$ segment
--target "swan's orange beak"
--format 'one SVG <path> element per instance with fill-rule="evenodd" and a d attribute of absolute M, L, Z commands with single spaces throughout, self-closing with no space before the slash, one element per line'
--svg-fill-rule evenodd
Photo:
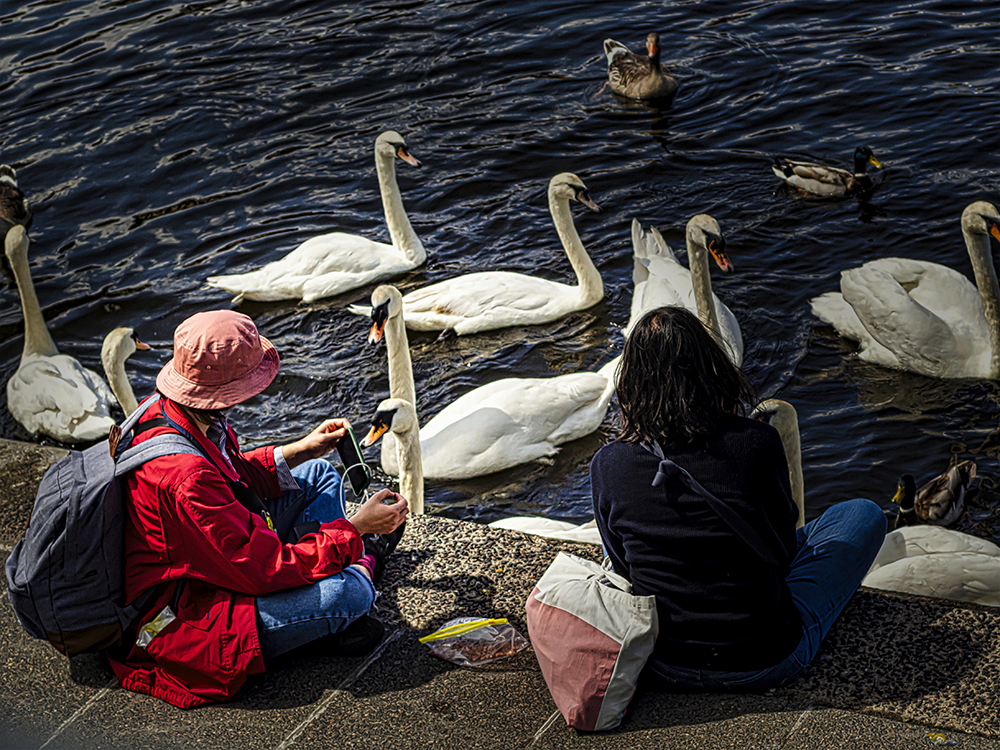
<path fill-rule="evenodd" d="M 990 230 L 990 234 L 996 239 L 1000 242 L 1000 225 L 994 223 Z"/>
<path fill-rule="evenodd" d="M 372 323 L 368 337 L 368 344 L 377 344 L 382 339 L 385 325 L 385 321 L 384 320 L 380 322 L 378 321 Z"/>
<path fill-rule="evenodd" d="M 397 155 L 400 159 L 413 166 L 417 167 L 421 166 L 421 162 L 410 153 L 405 145 L 400 145 L 397 149 Z"/>
<path fill-rule="evenodd" d="M 380 419 L 376 418 L 376 420 L 360 443 L 360 446 L 366 448 L 376 443 L 389 429 L 389 425 Z"/>
<path fill-rule="evenodd" d="M 713 239 L 709 241 L 708 248 L 712 256 L 722 271 L 729 273 L 734 270 L 734 266 L 726 254 L 724 248 L 724 244 L 721 240 Z"/>
<path fill-rule="evenodd" d="M 136 339 L 135 344 L 137 350 L 150 350 L 151 346 L 145 343 L 140 340 Z"/>

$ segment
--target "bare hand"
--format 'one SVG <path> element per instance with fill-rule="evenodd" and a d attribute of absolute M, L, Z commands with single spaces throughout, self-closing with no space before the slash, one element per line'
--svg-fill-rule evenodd
<path fill-rule="evenodd" d="M 299 440 L 284 446 L 282 450 L 286 462 L 291 469 L 309 459 L 319 458 L 334 448 L 339 439 L 345 435 L 347 429 L 351 426 L 348 420 L 340 418 L 326 420 L 307 435 Z"/>
<path fill-rule="evenodd" d="M 407 499 L 402 496 L 387 489 L 383 489 L 377 492 L 361 505 L 353 516 L 349 519 L 360 534 L 370 533 L 387 534 L 395 530 L 405 519 L 409 511 Z M 387 506 L 384 500 L 396 500 Z"/>

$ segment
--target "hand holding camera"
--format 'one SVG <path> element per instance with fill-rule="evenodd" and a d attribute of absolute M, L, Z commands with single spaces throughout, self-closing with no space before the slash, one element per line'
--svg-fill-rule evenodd
<path fill-rule="evenodd" d="M 382 489 L 375 493 L 362 504 L 354 515 L 349 519 L 360 533 L 388 534 L 394 531 L 405 519 L 409 511 L 408 502 L 403 496 L 386 489 Z M 393 501 L 387 504 L 386 500 Z"/>

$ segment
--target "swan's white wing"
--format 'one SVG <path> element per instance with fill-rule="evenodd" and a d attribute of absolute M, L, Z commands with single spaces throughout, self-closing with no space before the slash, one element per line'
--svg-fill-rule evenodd
<path fill-rule="evenodd" d="M 85 368 L 75 359 L 67 355 L 29 355 L 23 359 L 21 365 L 7 383 L 8 407 L 14 417 L 31 433 L 41 432 L 62 441 L 71 442 L 95 440 L 107 435 L 114 421 L 110 416 L 110 406 L 115 401 L 107 384 L 94 372 Z"/>
<path fill-rule="evenodd" d="M 269 301 L 288 299 L 305 299 L 309 301 L 342 293 L 379 279 L 402 273 L 416 266 L 392 245 L 373 241 L 357 235 L 337 232 L 310 238 L 286 256 L 248 273 L 208 277 L 208 285 L 226 290 L 250 300 Z"/>
<path fill-rule="evenodd" d="M 598 544 L 602 543 L 599 530 L 593 521 L 578 525 L 543 517 L 530 517 L 525 516 L 501 519 L 490 523 L 491 527 L 518 531 L 525 533 L 556 539 L 585 543 Z"/>
<path fill-rule="evenodd" d="M 957 271 L 941 264 L 911 259 L 891 257 L 868 262 L 864 267 L 882 270 L 892 276 L 914 300 L 952 327 L 971 321 L 980 323 L 984 328 L 986 324 L 978 289 L 969 279 Z"/>
<path fill-rule="evenodd" d="M 945 322 L 914 299 L 890 272 L 874 264 L 867 265 L 842 272 L 841 287 L 844 299 L 856 313 L 861 323 L 873 338 L 896 355 L 902 367 L 915 372 L 935 375 L 946 372 L 953 366 L 958 352 L 955 336 Z"/>
<path fill-rule="evenodd" d="M 922 525 L 906 526 L 888 533 L 869 572 L 902 559 L 919 555 L 944 554 L 960 552 L 973 552 L 978 554 L 1000 558 L 1000 547 L 987 540 L 940 526 L 920 524 Z"/>
<path fill-rule="evenodd" d="M 421 448 L 425 476 L 441 478 L 460 478 L 485 474 L 554 454 L 558 445 L 593 431 L 603 419 L 608 400 L 606 376 L 595 373 L 578 373 L 556 377 L 531 379 L 508 378 L 474 389 L 447 406 L 421 429 Z"/>
<path fill-rule="evenodd" d="M 1000 547 L 985 539 L 935 525 L 916 525 L 903 527 L 892 532 L 887 536 L 898 535 L 903 539 L 905 546 L 905 556 L 912 557 L 917 555 L 959 552 L 971 552 L 1000 558 Z"/>
<path fill-rule="evenodd" d="M 671 266 L 684 270 L 677 262 L 673 253 L 658 230 L 652 226 L 649 231 L 644 231 L 637 220 L 633 219 L 632 226 L 632 235 L 634 259 L 633 264 L 633 275 L 634 289 L 629 322 L 625 330 L 627 335 L 645 312 L 666 305 L 683 305 L 683 301 L 672 283 Z"/>
<path fill-rule="evenodd" d="M 404 317 L 407 327 L 417 330 L 438 330 L 452 327 L 459 335 L 496 327 L 530 324 L 558 316 L 558 310 L 569 305 L 565 312 L 571 312 L 576 296 L 576 287 L 531 276 L 507 272 L 482 272 L 457 277 L 413 291 L 404 296 Z"/>
<path fill-rule="evenodd" d="M 866 576 L 862 584 L 869 587 L 932 597 L 1000 606 L 1000 558 L 971 552 L 955 552 L 908 557 L 883 566 Z"/>
<path fill-rule="evenodd" d="M 830 292 L 812 299 L 810 303 L 813 314 L 823 321 L 833 326 L 841 336 L 858 342 L 862 345 L 858 356 L 865 361 L 899 369 L 900 363 L 896 355 L 874 339 L 861 322 L 854 310 L 845 300 L 841 292 Z"/>
<path fill-rule="evenodd" d="M 634 257 L 633 270 L 633 284 L 638 284 L 648 279 L 648 260 L 655 257 L 660 257 L 677 263 L 676 257 L 658 230 L 652 225 L 648 231 L 643 230 L 637 219 L 632 219 L 631 231 Z"/>

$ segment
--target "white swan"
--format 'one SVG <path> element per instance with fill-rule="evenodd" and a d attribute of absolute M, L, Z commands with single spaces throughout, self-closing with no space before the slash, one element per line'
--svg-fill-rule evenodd
<path fill-rule="evenodd" d="M 106 436 L 115 422 L 109 414 L 115 396 L 97 373 L 85 368 L 75 358 L 60 354 L 47 329 L 31 278 L 27 255 L 29 242 L 23 226 L 15 225 L 8 231 L 5 241 L 5 252 L 13 271 L 20 295 L 25 325 L 24 348 L 18 369 L 7 382 L 8 408 L 14 418 L 31 434 L 42 433 L 63 442 L 80 442 L 97 440 Z"/>
<path fill-rule="evenodd" d="M 883 258 L 842 272 L 841 291 L 824 294 L 811 301 L 812 311 L 818 318 L 834 326 L 840 335 L 861 342 L 860 359 L 876 364 L 940 378 L 1000 378 L 1000 294 L 990 246 L 990 234 L 1000 241 L 1000 215 L 992 204 L 980 200 L 969 205 L 962 214 L 962 228 L 976 280 L 975 286 L 964 276 L 951 268 L 932 262 L 902 258 Z"/>
<path fill-rule="evenodd" d="M 805 523 L 804 486 L 801 459 L 801 442 L 796 409 L 788 402 L 773 398 L 764 400 L 754 409 L 752 416 L 763 419 L 778 431 L 781 438 L 788 466 L 792 498 L 799 512 L 796 528 L 801 528 Z"/>
<path fill-rule="evenodd" d="M 546 378 L 506 378 L 476 388 L 445 407 L 419 430 L 424 477 L 440 479 L 462 479 L 491 473 L 517 465 L 550 457 L 558 451 L 558 446 L 593 432 L 602 422 L 614 389 L 613 373 L 618 364 L 615 358 L 597 372 L 582 372 Z M 403 302 L 400 293 L 391 285 L 382 285 L 372 293 L 372 328 L 368 340 L 377 343 L 385 333 L 390 373 L 390 395 L 395 398 L 415 392 L 405 337 Z M 394 452 L 382 449 L 382 469 L 396 476 L 400 469 Z"/>
<path fill-rule="evenodd" d="M 390 398 L 380 402 L 368 433 L 361 442 L 362 447 L 369 447 L 389 431 L 394 435 L 399 469 L 399 492 L 408 499 L 410 513 L 424 514 L 423 472 L 419 430 L 416 413 L 412 404 L 402 399 Z"/>
<path fill-rule="evenodd" d="M 592 520 L 578 525 L 563 521 L 543 517 L 527 516 L 519 516 L 501 519 L 487 524 L 492 527 L 516 531 L 558 540 L 601 545 L 602 541 L 596 522 Z"/>
<path fill-rule="evenodd" d="M 638 321 L 642 312 L 664 306 L 679 306 L 695 312 L 709 330 L 721 336 L 721 343 L 736 366 L 742 364 L 743 342 L 738 323 L 731 312 L 712 291 L 708 253 L 712 254 L 718 265 L 726 272 L 732 271 L 732 265 L 725 253 L 725 242 L 717 221 L 709 215 L 701 214 L 693 217 L 687 224 L 686 237 L 690 270 L 679 263 L 657 229 L 652 226 L 648 232 L 643 231 L 638 221 L 633 218 L 632 227 L 633 248 L 636 259 L 634 274 L 635 287 L 627 335 Z"/>
<path fill-rule="evenodd" d="M 1000 606 L 1000 547 L 980 538 L 938 526 L 916 525 L 894 530 L 888 534 L 869 572 L 862 583 L 867 587 L 925 596 Z"/>
<path fill-rule="evenodd" d="M 397 156 L 408 164 L 419 166 L 420 162 L 410 154 L 403 138 L 394 131 L 385 131 L 375 140 L 375 161 L 386 221 L 392 243 L 388 244 L 373 241 L 361 236 L 339 232 L 324 234 L 307 240 L 286 256 L 249 273 L 214 276 L 207 278 L 207 285 L 235 293 L 234 304 L 244 300 L 268 301 L 299 299 L 308 302 L 340 294 L 378 280 L 401 274 L 423 264 L 426 259 L 425 249 L 412 227 L 405 211 L 396 181 L 394 160 Z"/>
<path fill-rule="evenodd" d="M 105 338 L 102 348 L 101 357 L 107 379 L 111 389 L 127 417 L 139 406 L 127 376 L 124 365 L 127 358 L 137 350 L 149 350 L 150 346 L 139 340 L 132 328 L 126 327 L 118 327 L 109 332 Z"/>
<path fill-rule="evenodd" d="M 578 285 L 574 286 L 514 272 L 490 271 L 462 275 L 412 291 L 403 298 L 405 324 L 412 330 L 451 330 L 460 335 L 513 326 L 532 325 L 550 322 L 576 311 L 591 307 L 603 298 L 603 285 L 600 274 L 585 250 L 573 223 L 568 201 L 577 200 L 593 211 L 599 211 L 580 178 L 570 173 L 561 173 L 551 179 L 548 190 L 549 208 L 558 234 L 578 280 Z M 352 305 L 350 311 L 360 315 L 371 315 L 371 307 Z"/>

